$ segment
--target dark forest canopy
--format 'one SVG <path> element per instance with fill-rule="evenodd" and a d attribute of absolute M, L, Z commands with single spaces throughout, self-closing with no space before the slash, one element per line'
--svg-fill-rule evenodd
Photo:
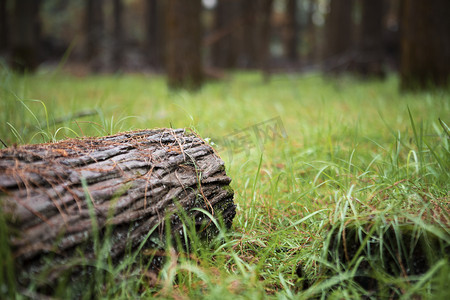
<path fill-rule="evenodd" d="M 403 89 L 411 89 L 433 85 L 447 86 L 449 79 L 450 25 L 447 17 L 450 13 L 450 2 L 445 0 L 421 1 L 402 0 L 382 1 L 358 0 L 197 0 L 195 5 L 183 5 L 183 1 L 145 0 L 122 1 L 86 0 L 59 1 L 55 0 L 0 0 L 0 53 L 3 61 L 19 72 L 32 72 L 41 65 L 56 64 L 68 57 L 67 66 L 76 65 L 75 69 L 84 74 L 91 72 L 141 71 L 167 72 L 170 86 L 200 86 L 204 76 L 220 78 L 224 69 L 261 69 L 267 76 L 272 72 L 286 71 L 295 72 L 318 69 L 334 73 L 350 72 L 365 77 L 383 77 L 386 72 L 399 70 Z M 179 21 L 181 32 L 175 33 L 174 19 Z"/>

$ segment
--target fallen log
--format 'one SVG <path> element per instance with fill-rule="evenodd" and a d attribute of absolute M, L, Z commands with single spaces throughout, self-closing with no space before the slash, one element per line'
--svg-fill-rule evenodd
<path fill-rule="evenodd" d="M 70 139 L 55 143 L 19 146 L 0 150 L 0 212 L 4 215 L 10 233 L 8 240 L 18 273 L 26 274 L 40 271 L 46 256 L 62 267 L 72 257 L 78 246 L 83 245 L 84 256 L 91 259 L 95 258 L 95 252 L 91 244 L 95 232 L 102 234 L 108 226 L 112 226 L 110 241 L 111 245 L 109 254 L 112 260 L 120 260 L 125 254 L 127 247 L 135 248 L 145 241 L 145 248 L 161 248 L 165 241 L 164 226 L 169 218 L 172 235 L 183 234 L 182 215 L 187 215 L 203 234 L 215 235 L 217 231 L 203 229 L 211 222 L 201 210 L 223 219 L 225 226 L 230 227 L 235 214 L 235 206 L 233 202 L 233 191 L 229 185 L 231 180 L 225 173 L 224 163 L 209 145 L 196 135 L 181 129 L 159 129 L 130 132 L 99 138 Z M 58 277 L 58 267 L 54 267 L 49 277 Z"/>

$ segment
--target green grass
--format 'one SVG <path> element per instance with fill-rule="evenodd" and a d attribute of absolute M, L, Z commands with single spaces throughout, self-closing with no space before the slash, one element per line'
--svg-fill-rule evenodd
<path fill-rule="evenodd" d="M 101 298 L 160 298 L 255 299 L 267 298 L 292 299 L 324 298 L 353 299 L 377 296 L 361 288 L 355 280 L 359 267 L 370 253 L 365 250 L 375 240 L 382 256 L 389 256 L 390 261 L 399 268 L 412 262 L 399 260 L 386 239 L 386 228 L 393 228 L 396 247 L 405 253 L 414 251 L 419 243 L 402 240 L 401 232 L 402 224 L 409 224 L 414 241 L 430 236 L 442 248 L 428 247 L 426 253 L 432 263 L 427 273 L 413 276 L 391 275 L 382 268 L 376 270 L 376 278 L 391 288 L 379 292 L 388 297 L 393 295 L 408 299 L 415 295 L 428 299 L 444 298 L 450 279 L 448 253 L 450 243 L 449 194 L 450 151 L 448 130 L 450 111 L 450 90 L 441 90 L 412 94 L 399 94 L 397 77 L 391 76 L 384 82 L 367 82 L 348 77 L 333 79 L 314 75 L 274 75 L 269 83 L 263 83 L 258 73 L 233 73 L 228 80 L 208 83 L 197 93 L 167 91 L 163 77 L 142 75 L 75 77 L 57 73 L 18 76 L 3 70 L 0 76 L 0 139 L 7 145 L 56 141 L 68 137 L 105 135 L 132 129 L 163 127 L 189 127 L 214 142 L 226 163 L 227 173 L 233 180 L 237 213 L 231 232 L 221 234 L 221 240 L 208 245 L 196 241 L 190 254 L 180 255 L 178 264 L 174 263 L 176 257 L 168 246 L 169 259 L 159 277 L 155 278 L 131 258 L 114 267 L 105 257 L 96 262 L 96 269 L 107 269 L 107 274 L 92 277 L 83 291 Z M 223 138 L 277 116 L 282 120 L 288 137 L 263 141 L 252 138 L 245 151 L 233 151 L 225 146 Z M 333 231 L 340 236 L 348 224 L 356 226 L 360 244 L 349 264 L 341 263 L 333 254 Z M 11 270 L 10 263 L 2 263 L 0 294 L 23 293 L 7 282 Z M 61 286 L 55 289 L 56 297 L 75 296 L 77 288 L 61 279 Z M 95 115 L 70 120 L 70 116 L 87 109 L 96 111 Z M 0 220 L 1 244 L 5 245 L 4 222 Z M 304 277 L 299 279 L 295 272 L 300 264 Z M 96 245 L 100 251 L 107 252 L 107 246 Z M 54 124 L 59 118 L 66 118 L 65 122 Z M 8 252 L 4 245 L 1 251 Z"/>

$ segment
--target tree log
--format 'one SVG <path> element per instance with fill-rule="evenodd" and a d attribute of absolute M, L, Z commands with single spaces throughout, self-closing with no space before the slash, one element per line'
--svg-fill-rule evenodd
<path fill-rule="evenodd" d="M 170 221 L 172 234 L 180 234 L 183 227 L 181 219 L 183 214 L 193 221 L 197 227 L 206 227 L 205 222 L 210 220 L 197 208 L 210 212 L 214 217 L 222 216 L 225 226 L 230 227 L 234 216 L 233 191 L 229 186 L 231 180 L 226 174 L 223 162 L 209 145 L 193 133 L 187 133 L 182 129 L 160 129 L 130 132 L 99 138 L 70 139 L 55 143 L 19 146 L 0 150 L 0 209 L 4 215 L 10 232 L 9 242 L 16 267 L 20 273 L 37 272 L 42 268 L 44 257 L 50 255 L 53 262 L 63 265 L 70 259 L 78 246 L 83 245 L 84 257 L 95 259 L 95 252 L 92 246 L 95 232 L 102 236 L 108 226 L 112 226 L 110 241 L 111 245 L 109 254 L 113 260 L 121 260 L 129 246 L 134 249 L 143 242 L 152 229 L 156 228 L 146 242 L 145 248 L 160 248 L 165 241 L 163 228 L 166 220 Z M 213 235 L 217 232 L 198 229 Z"/>

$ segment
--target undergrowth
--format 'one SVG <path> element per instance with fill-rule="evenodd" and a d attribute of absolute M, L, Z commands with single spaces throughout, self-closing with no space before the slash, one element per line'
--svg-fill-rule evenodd
<path fill-rule="evenodd" d="M 155 255 L 149 248 L 130 253 L 121 263 L 115 264 L 108 260 L 108 234 L 95 240 L 98 253 L 96 261 L 83 260 L 82 251 L 74 263 L 84 266 L 87 276 L 76 285 L 69 277 L 62 277 L 52 292 L 55 297 L 116 298 L 158 298 L 259 299 L 266 298 L 295 299 L 422 298 L 430 300 L 448 297 L 450 237 L 449 203 L 450 137 L 449 132 L 450 92 L 445 90 L 399 95 L 397 78 L 393 75 L 384 82 L 363 82 L 353 78 L 325 79 L 317 75 L 274 75 L 268 84 L 262 82 L 256 73 L 232 73 L 227 81 L 209 83 L 197 93 L 167 91 L 162 77 L 141 75 L 74 77 L 54 73 L 19 76 L 4 70 L 0 77 L 0 137 L 3 148 L 26 143 L 52 142 L 60 139 L 104 135 L 141 128 L 170 127 L 188 127 L 194 129 L 217 149 L 226 163 L 227 173 L 233 180 L 237 212 L 232 229 L 226 232 L 218 221 L 219 237 L 209 244 L 196 239 L 193 230 L 189 230 L 192 242 L 189 251 L 177 252 L 180 247 L 168 241 L 163 255 L 166 262 L 158 276 L 151 272 L 146 256 Z M 36 282 L 23 291 L 12 278 L 12 259 L 7 244 L 7 225 L 0 218 L 0 250 L 2 257 L 0 279 L 0 295 L 10 298 L 24 298 L 36 295 Z M 414 271 L 417 264 L 425 264 L 427 268 Z M 262 132 L 254 125 L 265 121 Z M 235 143 L 244 136 L 244 144 Z M 286 134 L 279 134 L 283 127 Z"/>

